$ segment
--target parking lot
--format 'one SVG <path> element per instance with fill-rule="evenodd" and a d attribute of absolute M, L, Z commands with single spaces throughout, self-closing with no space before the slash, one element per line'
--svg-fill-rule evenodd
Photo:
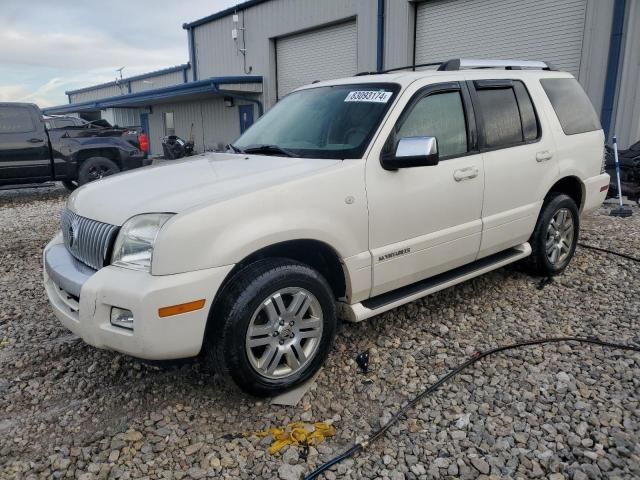
<path fill-rule="evenodd" d="M 342 324 L 329 360 L 302 401 L 295 407 L 275 406 L 242 394 L 222 384 L 196 360 L 169 366 L 150 365 L 135 359 L 89 347 L 59 325 L 47 303 L 41 280 L 41 252 L 55 232 L 67 194 L 62 187 L 0 191 L 0 478 L 8 478 L 224 478 L 295 479 L 341 452 L 385 422 L 402 404 L 475 351 L 516 341 L 547 336 L 594 336 L 611 341 L 640 344 L 640 266 L 631 260 L 580 248 L 566 273 L 547 285 L 509 266 L 359 324 Z M 419 478 L 514 478 L 587 479 L 640 478 L 640 354 L 578 344 L 552 344 L 512 351 L 481 361 L 428 398 L 367 450 L 333 468 L 324 478 L 377 478 L 397 480 Z M 604 209 L 584 220 L 581 241 L 639 257 L 640 210 L 635 206 L 633 218 L 610 218 Z M 272 439 L 251 434 L 274 427 L 282 427 L 293 421 L 333 423 L 338 433 L 310 450 L 304 460 L 302 451 L 292 446 L 273 456 L 267 452 Z M 371 354 L 369 374 L 360 373 L 354 358 L 367 348 Z"/>

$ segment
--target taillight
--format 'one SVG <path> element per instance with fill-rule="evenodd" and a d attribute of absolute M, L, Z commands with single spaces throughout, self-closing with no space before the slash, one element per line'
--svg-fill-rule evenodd
<path fill-rule="evenodd" d="M 149 151 L 149 143 L 148 138 L 146 134 L 143 133 L 139 135 L 139 140 L 140 150 L 144 152 L 144 153 L 148 153 Z"/>

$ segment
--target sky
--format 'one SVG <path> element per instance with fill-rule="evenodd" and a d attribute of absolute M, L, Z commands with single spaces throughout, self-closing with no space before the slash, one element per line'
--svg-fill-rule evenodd
<path fill-rule="evenodd" d="M 243 0 L 184 0 L 180 1 L 148 0 L 0 0 L 0 101 L 33 102 L 43 107 L 68 103 L 65 91 L 114 80 L 117 75 L 116 69 L 124 66 L 123 76 L 127 77 L 188 62 L 188 45 L 187 34 L 182 25 L 234 5 Z"/>

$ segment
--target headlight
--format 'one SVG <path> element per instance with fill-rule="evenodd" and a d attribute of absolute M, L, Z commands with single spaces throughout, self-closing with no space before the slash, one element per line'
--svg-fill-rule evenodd
<path fill-rule="evenodd" d="M 116 239 L 111 260 L 112 265 L 120 266 L 150 272 L 154 244 L 157 236 L 161 228 L 174 214 L 168 213 L 152 213 L 139 215 L 132 217 L 122 226 Z"/>

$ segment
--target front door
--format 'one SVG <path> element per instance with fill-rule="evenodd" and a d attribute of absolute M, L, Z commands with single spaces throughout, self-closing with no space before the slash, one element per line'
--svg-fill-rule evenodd
<path fill-rule="evenodd" d="M 402 97 L 406 104 L 400 116 L 387 121 L 394 122 L 392 131 L 384 141 L 383 151 L 394 151 L 399 139 L 404 137 L 427 136 L 436 137 L 440 159 L 438 165 L 417 167 L 388 171 L 382 168 L 376 150 L 367 162 L 366 184 L 370 218 L 370 248 L 373 259 L 373 280 L 372 295 L 377 295 L 443 272 L 475 260 L 480 246 L 482 226 L 481 222 L 484 182 L 483 158 L 477 149 L 474 116 L 466 84 L 454 81 L 421 87 L 415 84 Z"/>
<path fill-rule="evenodd" d="M 244 133 L 254 122 L 253 109 L 253 105 L 241 105 L 238 107 L 240 119 L 240 134 Z"/>
<path fill-rule="evenodd" d="M 48 141 L 43 122 L 33 106 L 22 104 L 0 103 L 0 184 L 5 184 L 46 181 L 52 178 L 52 169 Z"/>

